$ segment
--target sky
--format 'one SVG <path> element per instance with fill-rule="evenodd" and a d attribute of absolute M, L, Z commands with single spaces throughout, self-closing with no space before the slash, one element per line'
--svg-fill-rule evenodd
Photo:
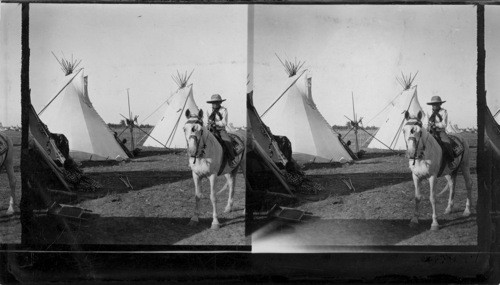
<path fill-rule="evenodd" d="M 21 126 L 20 82 L 21 58 L 21 50 L 20 46 L 21 38 L 21 5 L 15 4 L 0 4 L 0 122 L 5 126 Z"/>
<path fill-rule="evenodd" d="M 500 109 L 500 34 L 500 7 L 496 6 L 486 6 L 485 11 L 485 43 L 486 55 L 485 76 L 487 95 L 486 97 L 488 106 L 493 114 Z M 500 117 L 498 117 L 498 121 L 500 122 Z"/>
<path fill-rule="evenodd" d="M 237 110 L 245 110 L 247 67 L 247 19 L 248 7 L 244 5 L 115 5 L 90 4 L 86 5 L 30 4 L 30 83 L 32 104 L 38 112 L 64 86 L 66 79 L 52 53 L 60 57 L 64 54 L 67 59 L 73 57 L 82 60 L 81 65 L 89 81 L 89 95 L 94 107 L 106 122 L 118 123 L 122 118 L 120 114 L 128 115 L 127 92 L 129 88 L 133 115 L 139 115 L 138 122 L 155 124 L 162 114 L 162 109 L 143 121 L 176 90 L 177 86 L 170 76 L 177 72 L 194 71 L 189 83 L 193 83 L 194 98 L 198 106 L 206 110 L 212 107 L 206 102 L 213 93 L 220 93 L 227 101 L 223 103 L 229 110 L 229 122 L 237 126 L 245 126 L 247 115 Z M 2 105 L 0 119 L 5 124 L 20 124 L 20 103 L 20 50 L 21 10 L 18 4 L 2 4 L 2 35 L 0 39 L 2 46 L 1 66 L 3 70 L 0 80 L 0 93 Z"/>
<path fill-rule="evenodd" d="M 362 5 L 349 6 L 343 5 L 313 6 L 257 5 L 255 9 L 254 68 L 254 104 L 261 114 L 287 87 L 287 76 L 275 53 L 283 59 L 306 61 L 304 66 L 312 77 L 312 94 L 318 109 L 330 124 L 345 125 L 347 120 L 344 116 L 352 117 L 351 93 L 353 93 L 358 117 L 363 117 L 364 125 L 380 125 L 384 118 L 383 114 L 376 116 L 402 89 L 395 78 L 403 72 L 407 75 L 418 73 L 414 83 L 418 86 L 419 101 L 427 111 L 432 112 L 427 103 L 435 94 L 447 101 L 443 106 L 449 113 L 449 119 L 460 127 L 475 127 L 477 123 L 476 100 L 476 10 L 474 6 L 441 6 L 437 5 L 421 6 L 381 5 L 374 6 Z"/>

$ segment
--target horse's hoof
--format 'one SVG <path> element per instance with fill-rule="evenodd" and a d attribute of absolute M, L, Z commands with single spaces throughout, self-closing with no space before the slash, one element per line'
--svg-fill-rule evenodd
<path fill-rule="evenodd" d="M 466 210 L 463 212 L 463 216 L 465 217 L 469 217 L 471 215 L 470 211 Z"/>
<path fill-rule="evenodd" d="M 220 229 L 220 225 L 218 224 L 212 224 L 211 228 L 212 230 L 216 230 Z"/>
<path fill-rule="evenodd" d="M 228 213 L 232 211 L 231 207 L 227 206 L 224 211 L 224 213 Z"/>
<path fill-rule="evenodd" d="M 443 213 L 446 215 L 450 214 L 451 212 L 451 208 L 446 208 L 445 212 Z"/>
<path fill-rule="evenodd" d="M 10 208 L 6 211 L 6 215 L 9 216 L 13 215 L 15 211 L 13 210 L 15 209 Z"/>
<path fill-rule="evenodd" d="M 431 231 L 435 231 L 439 230 L 439 225 L 431 225 Z"/>

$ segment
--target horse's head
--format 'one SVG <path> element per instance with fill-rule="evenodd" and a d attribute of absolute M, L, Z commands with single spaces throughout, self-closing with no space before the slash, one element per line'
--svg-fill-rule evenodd
<path fill-rule="evenodd" d="M 185 137 L 187 142 L 187 148 L 188 154 L 192 157 L 197 156 L 198 149 L 201 148 L 200 143 L 202 139 L 204 129 L 203 124 L 203 110 L 199 110 L 198 114 L 192 114 L 188 108 L 185 113 L 187 120 L 183 128 Z"/>
<path fill-rule="evenodd" d="M 421 140 L 423 132 L 422 119 L 423 115 L 422 111 L 419 111 L 416 117 L 411 115 L 407 110 L 405 113 L 405 123 L 403 127 L 403 132 L 405 140 L 407 147 L 407 156 L 412 159 L 419 158 L 423 156 L 424 145 L 422 140 Z"/>

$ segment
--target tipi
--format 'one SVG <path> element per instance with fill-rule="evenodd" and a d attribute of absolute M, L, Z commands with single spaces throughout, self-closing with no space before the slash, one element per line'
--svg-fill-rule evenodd
<path fill-rule="evenodd" d="M 178 73 L 176 77 L 172 77 L 178 86 L 178 90 L 167 99 L 167 107 L 164 113 L 153 129 L 144 143 L 143 146 L 156 147 L 179 148 L 186 148 L 186 140 L 182 128 L 186 121 L 185 112 L 188 108 L 193 113 L 198 113 L 199 110 L 194 100 L 193 93 L 193 84 L 188 85 L 188 81 L 192 73 L 188 77 L 186 72 L 184 75 Z"/>
<path fill-rule="evenodd" d="M 281 169 L 288 163 L 285 157 L 274 140 L 273 135 L 265 124 L 261 120 L 253 104 L 253 92 L 247 93 L 247 143 L 246 168 L 245 175 L 248 189 L 253 192 L 262 192 L 290 197 L 294 196 L 293 192 L 293 187 L 288 184 L 278 164 L 281 164 Z M 252 199 L 249 199 L 249 203 L 252 203 Z"/>
<path fill-rule="evenodd" d="M 446 133 L 454 134 L 459 133 L 461 132 L 457 125 L 452 123 L 453 122 L 449 121 L 448 122 L 446 129 Z"/>
<path fill-rule="evenodd" d="M 321 114 L 318 109 L 312 97 L 311 87 L 311 78 L 305 74 L 306 70 L 298 73 L 303 63 L 285 61 L 283 64 L 289 76 L 287 88 L 283 94 L 263 113 L 262 118 L 268 123 L 275 133 L 286 136 L 291 141 L 293 154 L 293 158 L 299 163 L 314 162 L 328 162 L 337 161 L 344 162 L 353 161 L 352 157 L 342 144 L 338 135 L 334 133 L 331 127 Z M 281 108 L 274 106 L 282 97 Z M 266 113 L 272 118 L 267 120 Z"/>
<path fill-rule="evenodd" d="M 410 73 L 409 77 L 404 76 L 398 80 L 404 89 L 390 104 L 390 108 L 387 112 L 387 116 L 383 123 L 369 144 L 368 148 L 398 150 L 406 150 L 406 146 L 402 132 L 404 121 L 404 114 L 406 110 L 411 114 L 409 115 L 416 116 L 420 110 L 425 114 L 425 113 L 418 100 L 417 87 L 412 85 L 416 75 L 412 77 Z M 428 125 L 425 121 L 423 125 Z M 423 120 L 427 119 L 425 115 Z"/>
<path fill-rule="evenodd" d="M 128 157 L 116 140 L 111 130 L 106 124 L 94 108 L 89 98 L 87 90 L 86 78 L 82 69 L 75 71 L 76 61 L 71 62 L 61 59 L 60 63 L 66 74 L 66 83 L 56 96 L 39 113 L 40 117 L 46 125 L 50 128 L 51 132 L 64 134 L 68 138 L 71 157 L 76 160 L 97 160 L 120 159 L 127 159 Z"/>

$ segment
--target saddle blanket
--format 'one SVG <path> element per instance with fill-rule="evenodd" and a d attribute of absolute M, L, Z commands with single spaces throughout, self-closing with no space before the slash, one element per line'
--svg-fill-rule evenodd
<path fill-rule="evenodd" d="M 238 155 L 242 153 L 245 147 L 245 143 L 237 134 L 233 133 L 228 133 L 228 134 L 230 138 L 234 149 L 236 154 Z"/>
<path fill-rule="evenodd" d="M 245 149 L 245 144 L 246 142 L 244 140 L 246 133 L 245 131 L 239 131 L 231 133 L 227 132 L 230 138 L 236 154 L 236 156 L 232 161 L 228 161 L 226 151 L 223 146 L 224 151 L 223 160 L 223 161 L 219 170 L 218 175 L 220 175 L 224 172 L 226 172 L 235 167 L 240 163 L 243 158 L 243 153 Z"/>
<path fill-rule="evenodd" d="M 440 144 L 443 150 L 442 162 L 441 165 L 440 169 L 438 173 L 439 178 L 442 174 L 444 170 L 446 165 L 448 165 L 449 166 L 451 171 L 454 172 L 458 171 L 458 168 L 462 159 L 461 155 L 462 155 L 464 151 L 464 147 L 458 137 L 452 135 L 448 135 L 450 138 L 454 155 L 453 160 L 453 165 L 452 169 L 451 167 L 447 162 L 446 156 L 444 155 L 445 151 L 444 146 Z"/>
<path fill-rule="evenodd" d="M 451 135 L 447 135 L 450 137 L 452 144 L 453 151 L 454 153 L 454 157 L 457 157 L 461 155 L 464 151 L 464 147 L 460 140 L 459 141 L 458 137 Z"/>
<path fill-rule="evenodd" d="M 0 155 L 2 155 L 7 152 L 8 148 L 7 138 L 1 133 L 0 134 Z"/>

